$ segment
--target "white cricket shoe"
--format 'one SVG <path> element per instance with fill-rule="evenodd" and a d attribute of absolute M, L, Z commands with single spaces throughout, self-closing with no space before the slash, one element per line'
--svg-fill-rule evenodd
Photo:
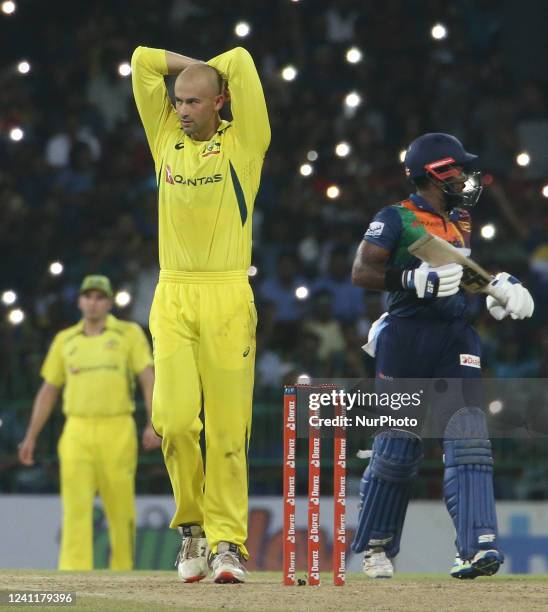
<path fill-rule="evenodd" d="M 209 556 L 213 574 L 213 579 L 215 583 L 241 583 L 245 582 L 247 572 L 242 563 L 243 558 L 236 544 L 225 542 L 220 542 L 217 547 L 217 553 Z"/>
<path fill-rule="evenodd" d="M 209 572 L 207 561 L 207 541 L 205 535 L 201 526 L 195 525 L 183 526 L 178 528 L 183 538 L 181 548 L 175 563 L 177 567 L 179 577 L 183 582 L 188 583 L 197 582 L 207 577 Z"/>
<path fill-rule="evenodd" d="M 372 578 L 392 578 L 394 571 L 393 565 L 391 561 L 387 556 L 383 548 L 370 548 L 364 552 L 363 567 L 363 572 L 368 576 Z"/>

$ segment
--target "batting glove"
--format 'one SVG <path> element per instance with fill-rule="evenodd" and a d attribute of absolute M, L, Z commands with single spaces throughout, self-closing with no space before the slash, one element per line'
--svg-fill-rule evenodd
<path fill-rule="evenodd" d="M 463 267 L 459 264 L 453 263 L 437 267 L 431 267 L 424 262 L 419 268 L 408 270 L 404 270 L 402 276 L 402 283 L 404 288 L 414 290 L 419 298 L 426 299 L 432 299 L 438 297 L 448 297 L 458 292 L 463 272 Z"/>
<path fill-rule="evenodd" d="M 487 290 L 489 294 L 486 301 L 486 305 L 491 315 L 497 320 L 503 320 L 509 313 L 513 319 L 522 319 L 531 317 L 534 310 L 534 302 L 530 293 L 521 283 L 518 279 L 504 272 L 496 275 L 495 279 L 488 285 Z"/>

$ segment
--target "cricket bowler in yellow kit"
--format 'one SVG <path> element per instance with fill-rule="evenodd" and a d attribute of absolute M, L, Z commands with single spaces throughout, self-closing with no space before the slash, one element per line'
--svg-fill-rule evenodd
<path fill-rule="evenodd" d="M 137 444 L 133 401 L 134 379 L 138 375 L 147 408 L 150 414 L 153 382 L 154 378 L 149 344 L 142 330 L 137 324 L 119 320 L 109 314 L 112 303 L 112 290 L 108 278 L 98 275 L 85 277 L 81 288 L 79 306 L 83 314 L 82 321 L 56 334 L 41 371 L 44 382 L 36 398 L 30 423 L 25 438 L 18 449 L 22 464 L 32 465 L 36 439 L 47 421 L 63 386 L 63 410 L 66 420 L 58 446 L 63 515 L 59 570 L 93 570 L 93 502 L 97 491 L 101 496 L 108 524 L 111 548 L 110 568 L 116 570 L 132 570 L 135 529 L 134 485 L 137 459 Z M 143 445 L 147 450 L 160 444 L 150 425 L 143 431 Z"/>
<path fill-rule="evenodd" d="M 264 157 L 270 141 L 270 126 L 262 87 L 251 56 L 244 48 L 235 48 L 205 63 L 165 50 L 138 47 L 132 55 L 132 74 L 134 95 L 154 160 L 159 193 L 159 238 L 160 276 L 150 315 L 150 327 L 154 343 L 155 384 L 153 400 L 153 426 L 162 439 L 162 447 L 177 506 L 170 527 L 179 528 L 184 541 L 177 562 L 179 577 L 185 582 L 194 582 L 208 576 L 207 553 L 215 582 L 244 582 L 246 573 L 241 562 L 247 558 L 248 478 L 247 451 L 250 436 L 255 353 L 256 310 L 247 272 L 251 262 L 252 214 Z M 178 74 L 174 87 L 175 109 L 171 104 L 163 78 L 167 74 Z M 203 402 L 207 466 L 205 472 L 199 441 L 203 425 L 199 417 Z M 231 101 L 232 122 L 221 120 L 218 113 L 227 99 Z"/>

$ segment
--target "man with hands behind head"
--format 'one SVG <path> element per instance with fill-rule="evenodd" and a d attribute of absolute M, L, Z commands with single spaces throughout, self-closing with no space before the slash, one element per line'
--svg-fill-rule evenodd
<path fill-rule="evenodd" d="M 170 525 L 182 534 L 182 546 L 176 563 L 180 579 L 187 584 L 204 579 L 211 569 L 215 583 L 245 582 L 243 561 L 247 559 L 248 477 L 247 451 L 250 437 L 255 353 L 256 310 L 247 272 L 251 262 L 251 221 L 263 160 L 270 141 L 270 128 L 262 86 L 250 54 L 243 48 L 233 49 L 204 63 L 169 51 L 138 46 L 131 59 L 134 96 L 154 161 L 159 193 L 159 240 L 160 276 L 150 315 L 156 377 L 153 404 L 153 426 L 162 438 L 162 448 L 177 507 Z M 165 75 L 177 75 L 174 87 L 175 108 L 171 104 L 164 80 Z M 205 440 L 207 463 L 205 470 L 200 445 L 202 405 L 205 419 Z M 219 112 L 229 98 L 233 121 L 220 120 Z"/>

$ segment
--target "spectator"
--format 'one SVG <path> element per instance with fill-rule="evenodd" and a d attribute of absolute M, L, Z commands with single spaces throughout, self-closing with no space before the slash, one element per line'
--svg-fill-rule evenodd
<path fill-rule="evenodd" d="M 330 293 L 332 301 L 333 316 L 343 323 L 350 323 L 365 315 L 365 291 L 360 287 L 353 285 L 350 278 L 350 269 L 348 253 L 348 249 L 334 249 L 331 254 L 329 264 L 329 270 L 327 275 L 320 276 L 314 286 L 314 291 L 326 291 Z"/>
<path fill-rule="evenodd" d="M 333 318 L 332 308 L 333 298 L 329 291 L 321 291 L 314 294 L 313 299 L 312 317 L 304 324 L 304 331 L 314 333 L 319 338 L 318 356 L 321 360 L 330 363 L 340 353 L 344 350 L 345 344 L 341 327 L 339 322 Z"/>
<path fill-rule="evenodd" d="M 276 308 L 274 318 L 275 322 L 290 323 L 295 322 L 303 315 L 304 311 L 303 303 L 297 298 L 296 293 L 297 288 L 305 285 L 304 279 L 297 275 L 297 266 L 295 257 L 290 254 L 281 254 L 278 259 L 277 263 L 275 276 L 265 279 L 259 287 L 259 294 L 261 299 L 269 301 L 273 303 Z"/>

